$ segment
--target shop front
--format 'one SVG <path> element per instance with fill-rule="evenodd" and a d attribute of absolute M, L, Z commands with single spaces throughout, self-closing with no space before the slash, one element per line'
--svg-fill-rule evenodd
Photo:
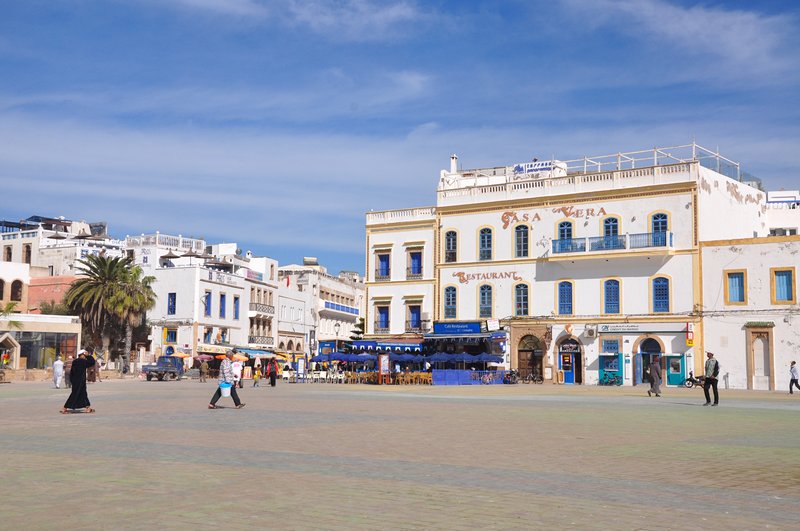
<path fill-rule="evenodd" d="M 558 359 L 559 383 L 570 384 L 583 384 L 583 359 L 581 345 L 575 338 L 569 338 L 559 343 L 558 348 Z"/>
<path fill-rule="evenodd" d="M 625 381 L 633 385 L 650 385 L 650 365 L 657 360 L 662 372 L 662 384 L 670 386 L 681 386 L 687 375 L 687 358 L 691 358 L 693 349 L 687 346 L 687 323 L 678 323 L 618 323 L 600 324 L 597 329 L 600 340 L 600 348 L 598 370 L 599 381 L 607 381 L 617 374 Z M 679 351 L 685 348 L 684 352 Z"/>

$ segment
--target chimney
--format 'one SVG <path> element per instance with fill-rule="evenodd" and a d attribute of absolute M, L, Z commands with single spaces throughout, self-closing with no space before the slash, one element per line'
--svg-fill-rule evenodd
<path fill-rule="evenodd" d="M 458 172 L 458 158 L 456 154 L 452 154 L 450 160 L 450 174 L 454 174 Z"/>

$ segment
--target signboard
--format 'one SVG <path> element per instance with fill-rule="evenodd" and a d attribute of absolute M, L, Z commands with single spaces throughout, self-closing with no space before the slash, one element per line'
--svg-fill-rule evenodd
<path fill-rule="evenodd" d="M 390 374 L 389 355 L 387 354 L 379 354 L 378 357 L 378 361 L 379 373 L 382 375 L 386 375 Z"/>
<path fill-rule="evenodd" d="M 611 323 L 607 324 L 598 324 L 598 333 L 630 333 L 635 334 L 647 332 L 685 332 L 686 328 L 684 323 Z"/>
<path fill-rule="evenodd" d="M 433 329 L 434 334 L 477 334 L 481 333 L 481 322 L 434 322 Z"/>
<path fill-rule="evenodd" d="M 519 273 L 516 271 L 507 271 L 503 272 L 493 271 L 491 272 L 470 273 L 462 272 L 453 272 L 451 276 L 458 278 L 459 283 L 466 284 L 473 280 L 481 281 L 486 280 L 497 280 L 510 279 L 516 281 L 523 280 Z"/>
<path fill-rule="evenodd" d="M 247 269 L 246 272 L 246 278 L 250 280 L 263 281 L 263 273 L 258 272 Z"/>
<path fill-rule="evenodd" d="M 319 349 L 319 354 L 329 354 L 335 351 L 336 345 L 336 341 L 318 341 Z"/>
<path fill-rule="evenodd" d="M 500 324 L 498 319 L 487 319 L 486 323 L 487 331 L 496 331 L 500 329 Z"/>
<path fill-rule="evenodd" d="M 564 353 L 580 353 L 580 345 L 573 341 L 567 341 L 558 347 L 559 352 Z"/>

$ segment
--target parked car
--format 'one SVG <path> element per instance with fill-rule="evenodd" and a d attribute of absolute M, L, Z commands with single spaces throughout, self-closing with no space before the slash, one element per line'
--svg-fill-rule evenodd
<path fill-rule="evenodd" d="M 142 365 L 141 372 L 146 375 L 146 379 L 150 381 L 155 377 L 160 381 L 169 379 L 178 380 L 184 375 L 184 365 L 182 359 L 174 356 L 160 356 L 155 364 Z"/>

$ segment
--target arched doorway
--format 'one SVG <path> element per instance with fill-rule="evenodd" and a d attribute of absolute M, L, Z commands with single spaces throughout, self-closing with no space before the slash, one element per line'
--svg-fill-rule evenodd
<path fill-rule="evenodd" d="M 650 382 L 650 372 L 649 367 L 654 358 L 661 357 L 662 351 L 662 347 L 659 341 L 653 338 L 645 338 L 639 345 L 639 352 L 636 354 L 634 362 L 634 385 Z"/>
<path fill-rule="evenodd" d="M 561 342 L 558 347 L 558 369 L 563 375 L 563 384 L 582 384 L 583 361 L 581 347 L 579 342 L 572 337 Z"/>
<path fill-rule="evenodd" d="M 527 335 L 522 337 L 518 345 L 517 353 L 520 376 L 524 378 L 530 374 L 541 376 L 543 375 L 543 364 L 544 344 L 538 337 L 531 335 Z"/>

